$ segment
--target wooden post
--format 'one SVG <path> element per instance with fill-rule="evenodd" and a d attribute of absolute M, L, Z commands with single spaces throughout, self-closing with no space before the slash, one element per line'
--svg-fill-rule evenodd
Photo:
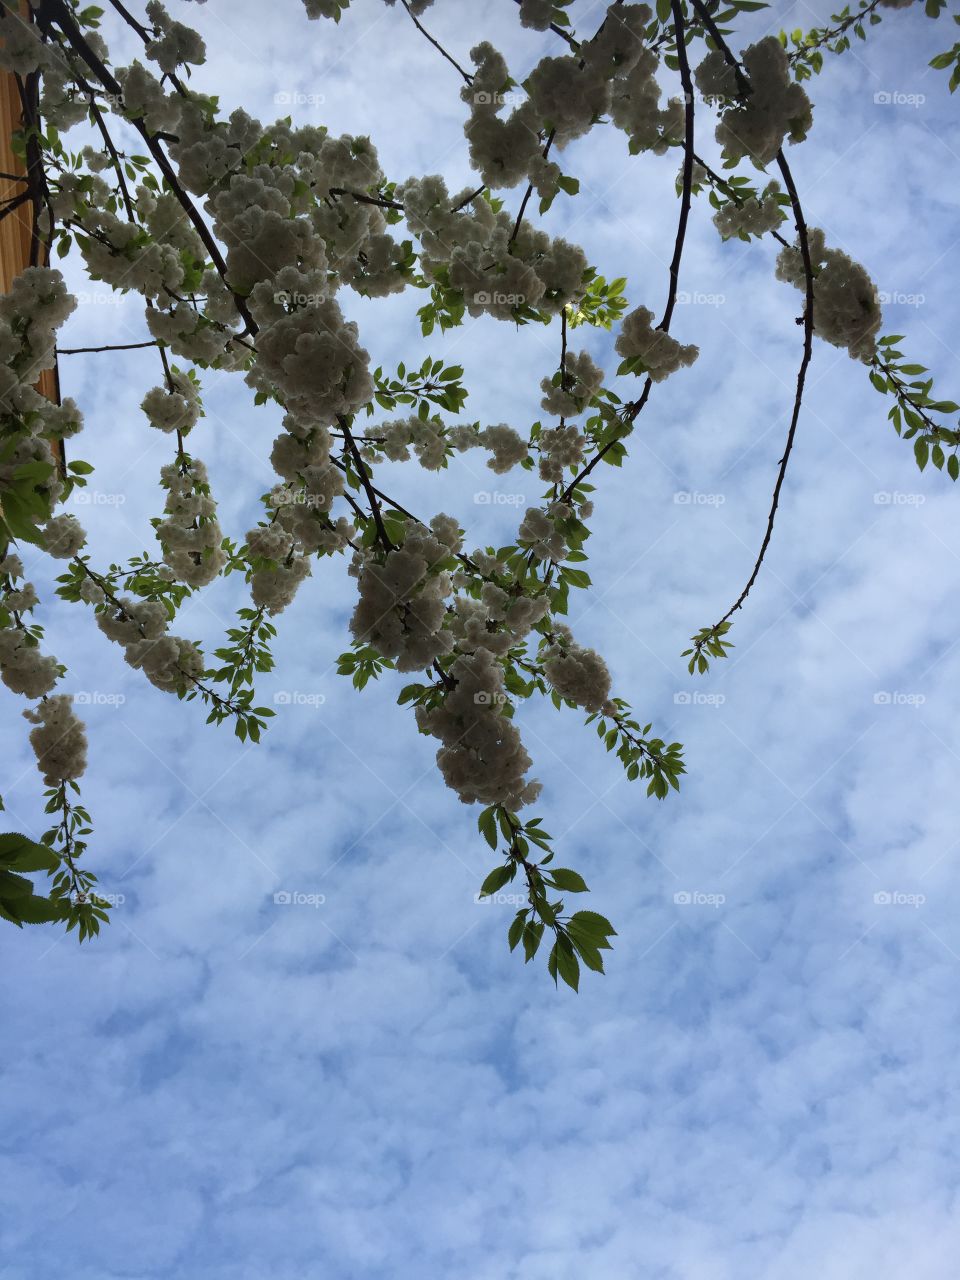
<path fill-rule="evenodd" d="M 0 281 L 4 293 L 10 290 L 13 280 L 30 264 L 30 251 L 35 215 L 33 200 L 28 200 L 0 222 Z M 0 74 L 0 172 L 13 175 L 26 175 L 26 164 L 11 148 L 12 134 L 22 127 L 22 105 L 15 74 L 5 71 Z M 56 367 L 42 372 L 36 386 L 39 392 L 58 403 L 60 399 L 57 371 Z M 0 199 L 4 202 L 21 194 L 27 185 L 23 182 L 0 177 Z M 31 21 L 28 0 L 20 0 L 20 14 L 23 21 Z M 62 449 L 56 443 L 55 450 L 62 460 Z M 4 22 L 14 22 L 16 18 L 8 14 Z M 40 265 L 46 265 L 46 258 L 41 249 L 42 259 Z"/>

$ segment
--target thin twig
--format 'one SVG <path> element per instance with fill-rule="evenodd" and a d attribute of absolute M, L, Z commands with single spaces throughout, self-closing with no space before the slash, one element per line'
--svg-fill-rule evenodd
<path fill-rule="evenodd" d="M 129 350 L 153 347 L 159 345 L 156 339 L 142 342 L 125 344 L 110 344 L 102 346 L 74 348 L 70 349 L 56 348 L 56 355 L 67 355 L 91 353 L 99 353 L 122 350 Z"/>
<path fill-rule="evenodd" d="M 401 0 L 403 6 L 411 20 L 420 32 L 458 72 L 467 84 L 472 84 L 473 78 L 456 60 L 426 29 L 412 11 L 407 0 Z"/>
<path fill-rule="evenodd" d="M 805 290 L 803 354 L 798 372 L 793 408 L 784 453 L 781 457 L 764 535 L 759 552 L 748 580 L 734 603 L 708 633 L 714 636 L 720 627 L 742 606 L 757 579 L 771 540 L 781 493 L 799 422 L 806 374 L 811 359 L 814 318 L 814 280 L 806 222 L 792 173 L 781 148 L 775 157 L 791 201 L 804 270 Z M 739 64 L 701 0 L 692 0 L 692 4 L 727 62 L 736 72 L 738 84 L 745 95 L 751 93 L 751 87 Z"/>

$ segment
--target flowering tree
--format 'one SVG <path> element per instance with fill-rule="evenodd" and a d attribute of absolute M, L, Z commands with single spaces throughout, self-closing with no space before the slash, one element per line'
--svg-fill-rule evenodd
<path fill-rule="evenodd" d="M 104 10 L 72 0 L 2 0 L 0 65 L 16 78 L 24 119 L 13 145 L 24 166 L 1 216 L 31 217 L 31 263 L 0 302 L 0 678 L 32 704 L 25 710 L 53 824 L 37 841 L 15 832 L 0 836 L 0 916 L 16 924 L 58 921 L 88 938 L 109 915 L 85 856 L 92 821 L 77 796 L 86 764 L 85 729 L 73 710 L 67 667 L 47 652 L 17 544 L 29 543 L 64 563 L 57 594 L 92 612 L 97 627 L 156 688 L 205 706 L 208 719 L 256 742 L 272 712 L 256 704 L 254 676 L 270 670 L 275 623 L 318 558 L 346 558 L 358 596 L 339 670 L 361 688 L 388 669 L 414 675 L 398 696 L 435 740 L 440 774 L 464 803 L 480 805 L 478 829 L 500 858 L 480 889 L 488 895 L 519 878 L 527 902 L 510 924 L 509 944 L 532 959 L 546 934 L 549 974 L 577 988 L 581 964 L 601 973 L 614 928 L 596 911 L 567 909 L 565 899 L 588 888 L 577 871 L 555 865 L 551 838 L 530 811 L 540 791 L 513 715 L 515 704 L 539 694 L 583 713 L 628 774 L 662 800 L 685 772 L 679 743 L 665 743 L 614 691 L 602 656 L 579 644 L 564 620 L 570 591 L 589 587 L 586 546 L 600 464 L 623 465 L 634 424 L 661 383 L 695 361 L 699 351 L 671 332 L 692 202 L 707 199 L 720 236 L 776 240 L 776 276 L 799 291 L 798 371 L 787 438 L 753 572 L 723 617 L 697 632 L 685 654 L 692 673 L 727 654 L 731 622 L 757 580 L 769 543 L 798 425 L 815 337 L 847 350 L 891 403 L 888 416 L 917 457 L 957 479 L 960 432 L 947 421 L 959 406 L 935 398 L 924 367 L 904 361 L 897 336 L 882 336 L 878 292 L 866 271 L 807 223 L 784 147 L 805 140 L 814 119 L 806 86 L 826 60 L 909 0 L 862 0 L 820 29 L 766 38 L 740 51 L 734 23 L 759 0 L 658 0 L 657 5 L 613 3 L 596 30 L 576 32 L 563 4 L 517 0 L 521 24 L 556 36 L 556 49 L 517 84 L 502 55 L 486 41 L 475 46 L 469 71 L 420 22 L 431 0 L 400 0 L 415 27 L 459 73 L 474 186 L 450 194 L 440 176 L 387 177 L 370 139 L 219 112 L 217 102 L 190 89 L 190 67 L 205 61 L 203 40 L 150 0 L 141 19 L 117 0 L 110 6 L 143 43 L 143 59 L 115 66 L 98 28 Z M 56 404 L 35 390 L 39 373 L 55 366 L 58 329 L 77 305 L 49 260 L 79 253 L 90 277 L 140 296 L 158 377 L 141 402 L 146 424 L 170 437 L 155 553 L 104 566 L 92 563 L 78 519 L 57 510 L 93 469 L 73 454 L 83 415 L 71 398 Z M 534 213 L 579 190 L 559 161 L 567 144 L 601 125 L 624 132 L 631 155 L 680 156 L 676 236 L 659 315 L 570 243 L 538 229 Z M 462 369 L 432 358 L 385 374 L 336 300 L 345 287 L 371 298 L 420 288 L 422 333 L 459 326 L 466 314 L 553 327 L 558 356 L 541 380 L 543 419 L 521 427 L 465 421 Z M 284 410 L 261 520 L 240 539 L 223 534 L 205 467 L 192 444 L 202 410 L 203 372 L 235 371 L 259 405 L 274 401 Z M 525 467 L 545 485 L 541 504 L 527 508 L 509 546 L 472 548 L 455 514 L 416 515 L 378 484 L 378 463 L 413 459 L 432 472 L 468 449 L 482 449 L 494 474 Z M 212 657 L 174 631 L 179 606 L 221 575 L 237 573 L 249 584 L 250 602 Z M 614 330 L 618 367 L 603 370 L 571 341 L 583 324 Z M 697 153 L 704 111 L 722 149 L 722 173 Z M 350 0 L 303 0 L 309 17 L 342 20 Z M 933 61 L 960 80 L 960 44 Z M 97 140 L 70 150 L 61 137 L 77 125 Z M 28 875 L 41 870 L 52 878 L 45 893 Z M 937 18 L 946 0 L 926 0 L 926 15 Z M 677 88 L 664 102 L 661 80 Z"/>

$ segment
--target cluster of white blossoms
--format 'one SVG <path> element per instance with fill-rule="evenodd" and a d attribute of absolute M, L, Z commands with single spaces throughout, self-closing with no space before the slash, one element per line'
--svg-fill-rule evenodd
<path fill-rule="evenodd" d="M 83 722 L 73 713 L 73 695 L 60 694 L 46 697 L 34 707 L 23 712 L 24 717 L 36 726 L 28 735 L 45 782 L 49 786 L 56 786 L 65 781 L 75 780 L 84 774 L 87 761 L 87 739 Z"/>
<path fill-rule="evenodd" d="M 457 595 L 446 621 L 455 641 L 454 648 L 459 653 L 472 653 L 479 649 L 486 649 L 498 657 L 502 657 L 527 637 L 531 631 L 549 612 L 549 600 L 546 593 L 535 596 L 516 595 L 491 581 L 486 581 L 481 588 L 479 598 L 463 594 Z M 454 586 L 458 585 L 459 575 L 455 575 Z"/>
<path fill-rule="evenodd" d="M 565 518 L 571 514 L 571 508 L 565 503 L 553 503 L 545 510 L 541 508 L 527 508 L 518 530 L 518 542 L 529 549 L 537 559 L 559 562 L 565 558 L 569 550 L 568 545 L 558 528 L 556 521 Z"/>
<path fill-rule="evenodd" d="M 478 648 L 472 653 L 459 655 L 450 668 L 450 679 L 455 682 L 438 705 L 430 707 L 420 705 L 415 710 L 420 730 L 441 740 L 442 745 L 437 753 L 437 762 L 446 784 L 457 793 L 463 803 L 501 804 L 514 811 L 536 800 L 541 790 L 539 782 L 527 780 L 526 775 L 532 763 L 513 720 L 503 714 L 502 708 L 505 701 L 503 668 L 487 648 Z"/>
<path fill-rule="evenodd" d="M 633 43 L 629 46 L 630 52 L 626 62 L 633 62 L 628 70 L 624 68 L 614 81 L 610 112 L 612 122 L 629 136 L 631 152 L 651 151 L 655 154 L 664 154 L 669 147 L 682 141 L 685 131 L 685 113 L 682 101 L 677 98 L 670 99 L 665 110 L 660 107 L 661 90 L 655 78 L 658 62 L 655 52 Z"/>
<path fill-rule="evenodd" d="M 529 452 L 528 442 L 514 429 L 506 424 L 497 424 L 486 427 L 480 434 L 480 442 L 493 454 L 487 461 L 487 467 L 496 474 L 504 474 L 525 459 Z"/>
<path fill-rule="evenodd" d="M 228 557 L 222 547 L 223 534 L 216 515 L 216 504 L 211 494 L 206 467 L 200 460 L 185 457 L 161 468 L 161 484 L 167 492 L 163 518 L 156 523 L 156 535 L 163 548 L 164 560 L 175 580 L 194 588 L 204 586 L 218 577 Z"/>
<path fill-rule="evenodd" d="M 586 133 L 605 115 L 629 136 L 631 150 L 661 153 L 684 138 L 684 111 L 681 99 L 672 99 L 664 110 L 660 107 L 661 90 L 655 78 L 659 63 L 657 52 L 645 44 L 646 30 L 652 19 L 652 10 L 644 4 L 612 4 L 596 36 L 582 45 L 577 54 L 542 58 L 523 82 L 525 97 L 506 115 L 502 109 L 517 98 L 505 59 L 489 42 L 481 42 L 470 53 L 477 68 L 471 82 L 460 91 L 471 112 L 465 127 L 472 161 L 489 187 L 512 187 L 525 180 L 533 185 L 542 197 L 556 193 L 561 175 L 558 165 L 544 158 L 546 136 L 557 150 Z M 544 30 L 552 20 L 552 5 L 536 2 L 527 7 L 526 24 Z"/>
<path fill-rule="evenodd" d="M 26 464 L 38 464 L 32 477 L 32 488 L 50 511 L 65 492 L 55 453 L 55 443 L 75 435 L 82 427 L 83 418 L 74 400 L 66 397 L 59 405 L 39 393 L 34 386 L 42 372 L 55 366 L 56 331 L 75 309 L 76 301 L 67 291 L 60 271 L 32 266 L 20 274 L 0 300 L 0 426 L 7 441 L 0 464 L 0 486 L 15 486 L 17 475 Z M 61 516 L 47 519 L 45 546 L 55 557 L 71 556 L 84 540 L 83 530 L 74 518 Z"/>
<path fill-rule="evenodd" d="M 250 576 L 252 602 L 273 616 L 282 612 L 294 599 L 301 583 L 310 575 L 310 563 L 308 557 L 290 552 L 285 558 L 269 565 L 257 567 Z M 257 551 L 252 548 L 252 554 L 257 555 Z M 248 546 L 250 537 L 248 533 Z"/>
<path fill-rule="evenodd" d="M 169 619 L 163 602 L 120 597 L 106 602 L 97 614 L 97 623 L 103 634 L 123 647 L 125 660 L 133 667 L 142 670 L 150 682 L 162 691 L 176 692 L 189 689 L 205 668 L 202 655 L 193 642 L 167 633 Z"/>
<path fill-rule="evenodd" d="M 147 43 L 146 50 L 148 57 L 157 62 L 164 73 L 174 73 L 178 66 L 189 64 L 199 65 L 205 61 L 206 53 L 203 40 L 196 32 L 171 18 L 164 6 L 159 0 L 148 0 L 146 7 L 147 16 L 154 28 L 159 34 L 159 38 Z"/>
<path fill-rule="evenodd" d="M 751 196 L 740 201 L 731 200 L 713 214 L 713 221 L 725 240 L 735 236 L 748 240 L 751 235 L 758 236 L 778 228 L 786 218 L 786 214 L 779 200 L 780 188 L 776 181 L 772 179 L 758 196 Z"/>
<path fill-rule="evenodd" d="M 551 378 L 544 378 L 541 382 L 541 389 L 545 394 L 540 404 L 546 412 L 562 418 L 574 417 L 582 413 L 602 386 L 603 373 L 587 352 L 575 353 L 567 351 L 562 376 L 560 370 Z"/>
<path fill-rule="evenodd" d="M 359 599 L 349 625 L 356 641 L 371 644 L 380 654 L 395 661 L 398 671 L 410 671 L 429 668 L 438 658 L 453 651 L 454 637 L 444 626 L 448 600 L 453 588 L 449 567 L 451 557 L 460 549 L 461 535 L 456 520 L 441 514 L 432 519 L 430 527 L 415 525 L 408 530 L 403 545 L 382 555 L 374 549 L 355 552 L 349 572 L 358 579 Z"/>
<path fill-rule="evenodd" d="M 43 697 L 52 690 L 60 674 L 60 665 L 54 657 L 43 654 L 35 637 L 30 634 L 19 618 L 21 614 L 32 609 L 38 603 L 35 589 L 30 582 L 15 583 L 23 577 L 23 564 L 17 555 L 9 553 L 0 561 L 0 610 L 11 618 L 6 625 L 0 626 L 0 678 L 11 691 L 31 699 Z"/>
<path fill-rule="evenodd" d="M 42 536 L 44 549 L 53 557 L 59 559 L 72 559 L 86 542 L 86 533 L 77 518 L 71 514 L 62 514 L 50 518 L 46 523 Z"/>
<path fill-rule="evenodd" d="M 662 329 L 653 327 L 654 314 L 647 308 L 640 306 L 625 317 L 615 344 L 616 352 L 626 359 L 638 361 L 653 382 L 660 382 L 680 368 L 692 365 L 699 354 L 697 346 L 682 344 Z"/>
<path fill-rule="evenodd" d="M 583 460 L 584 448 L 588 439 L 573 425 L 565 425 L 543 430 L 536 440 L 540 451 L 539 474 L 542 479 L 551 483 L 558 484 L 562 482 L 565 469 L 570 466 L 578 466 Z"/>
<path fill-rule="evenodd" d="M 22 562 L 16 554 L 9 552 L 0 560 L 0 612 L 8 621 L 0 627 L 0 678 L 10 691 L 30 699 L 40 699 L 36 706 L 22 713 L 35 727 L 28 735 L 46 785 L 52 786 L 81 777 L 86 767 L 87 741 L 83 724 L 72 712 L 72 696 L 51 694 L 64 669 L 54 656 L 43 654 L 38 641 L 25 624 L 21 615 L 32 610 L 38 601 L 33 584 L 22 580 L 24 571 Z"/>
<path fill-rule="evenodd" d="M 734 67 L 728 63 L 722 51 L 712 50 L 695 70 L 697 87 L 705 98 L 722 99 L 725 105 L 715 134 L 728 161 L 735 162 L 746 156 L 759 168 L 763 168 L 775 158 L 786 138 L 793 142 L 803 141 L 812 125 L 812 105 L 803 87 L 791 80 L 789 60 L 783 47 L 775 36 L 768 36 L 744 50 L 742 57 L 745 77 L 751 89 L 747 94 Z"/>
<path fill-rule="evenodd" d="M 824 232 L 817 227 L 808 230 L 809 251 L 814 277 L 814 298 L 813 315 L 814 333 L 833 345 L 846 348 L 852 357 L 869 363 L 876 351 L 876 336 L 883 320 L 877 288 L 864 268 L 842 251 L 826 248 Z M 779 280 L 789 282 L 805 292 L 806 279 L 802 254 L 798 244 L 783 248 L 777 258 L 776 275 Z"/>
<path fill-rule="evenodd" d="M 610 702 L 611 677 L 603 658 L 593 649 L 582 647 L 574 642 L 570 629 L 561 624 L 555 626 L 551 642 L 541 650 L 544 673 L 549 683 L 559 696 L 592 713 L 603 711 L 610 714 L 615 710 Z"/>
<path fill-rule="evenodd" d="M 569 304 L 579 302 L 585 292 L 584 275 L 588 265 L 583 249 L 560 238 L 555 238 L 523 221 L 515 237 L 511 219 L 498 217 L 497 225 L 487 243 L 470 242 L 453 250 L 449 267 L 450 284 L 463 292 L 466 308 L 471 316 L 488 315 L 505 320 L 514 320 L 517 307 L 535 308 L 548 315 L 557 315 Z"/>
<path fill-rule="evenodd" d="M 178 432 L 185 436 L 193 427 L 199 418 L 200 406 L 196 388 L 192 380 L 171 375 L 176 391 L 163 386 L 153 387 L 142 400 L 141 407 L 151 425 L 165 433 Z"/>
<path fill-rule="evenodd" d="M 407 461 L 412 447 L 420 464 L 427 470 L 438 470 L 445 466 L 448 452 L 447 442 L 442 423 L 434 419 L 411 415 L 407 418 L 388 421 L 368 427 L 366 433 L 367 440 L 375 440 L 385 456 L 392 461 Z M 375 457 L 375 449 L 364 449 L 364 457 Z"/>

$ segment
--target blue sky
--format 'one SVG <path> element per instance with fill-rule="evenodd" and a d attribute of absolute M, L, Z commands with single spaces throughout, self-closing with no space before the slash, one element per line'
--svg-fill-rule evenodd
<path fill-rule="evenodd" d="M 570 611 L 575 634 L 607 655 L 617 691 L 688 753 L 683 791 L 660 805 L 629 785 L 576 713 L 528 704 L 520 722 L 545 792 L 538 812 L 619 932 L 608 975 L 573 995 L 506 952 L 510 908 L 474 901 L 492 859 L 475 834 L 475 815 L 441 786 L 430 741 L 394 702 L 400 676 L 358 694 L 334 673 L 354 593 L 342 563 L 322 562 L 280 621 L 276 673 L 262 684 L 263 701 L 288 698 L 259 748 L 243 744 L 145 683 L 75 607 L 45 609 L 51 651 L 73 660 L 69 688 L 87 694 L 91 747 L 85 794 L 98 828 L 90 856 L 106 890 L 125 895 L 108 932 L 83 949 L 49 931 L 4 931 L 1 1280 L 390 1278 L 449 1275 L 468 1280 L 807 1280 L 944 1280 L 956 1272 L 959 1120 L 950 1094 L 960 1051 L 956 695 L 960 665 L 953 606 L 960 580 L 957 494 L 943 475 L 918 472 L 860 365 L 818 341 L 791 472 L 766 569 L 735 629 L 732 658 L 695 683 L 679 655 L 692 631 L 721 615 L 750 573 L 785 435 L 800 345 L 797 291 L 775 281 L 770 244 L 721 244 L 704 203 L 696 204 L 680 288 L 716 299 L 677 307 L 675 335 L 702 348 L 699 361 L 654 390 L 622 470 L 604 467 L 590 552 L 594 587 Z M 790 157 L 810 220 L 867 267 L 891 302 L 884 325 L 956 395 L 957 107 L 927 61 L 954 37 L 915 8 L 895 14 L 813 84 L 815 128 Z M 266 119 L 282 113 L 372 137 L 390 177 L 443 171 L 453 190 L 469 182 L 457 78 L 396 8 L 358 0 L 339 25 L 307 23 L 299 4 L 174 3 L 206 36 L 210 57 L 196 84 Z M 156 377 L 151 352 L 64 359 L 61 380 L 88 415 L 78 452 L 98 467 L 81 515 L 99 564 L 149 548 L 169 441 L 147 428 L 136 406 Z M 606 276 L 626 275 L 630 302 L 661 310 L 674 228 L 677 156 L 629 158 L 623 136 L 599 130 L 564 154 L 583 191 L 554 205 L 544 225 L 579 242 Z M 556 366 L 556 334 L 483 320 L 423 342 L 411 293 L 383 302 L 347 301 L 375 364 L 438 355 L 465 364 L 471 419 L 525 425 L 538 414 L 539 380 Z M 254 521 L 276 422 L 233 377 L 209 374 L 192 449 L 207 462 L 225 529 L 238 536 Z M 440 476 L 397 466 L 387 487 L 416 511 L 458 514 L 471 546 L 506 537 L 536 490 L 522 470 L 497 479 L 470 453 Z M 554 41 L 519 28 L 511 6 L 439 0 L 423 20 L 462 61 L 481 36 L 505 51 L 518 78 Z M 4 796 L 16 825 L 38 831 L 40 789 L 15 697 L 1 689 Z M 71 321 L 63 345 L 137 339 L 144 330 L 134 302 L 110 303 L 65 264 L 87 303 Z M 191 603 L 180 631 L 214 646 L 243 595 L 233 578 Z M 831 8 L 817 0 L 749 18 L 741 45 L 772 28 L 821 25 Z M 596 358 L 613 366 L 609 336 L 577 330 Z M 599 22 L 600 7 L 578 0 L 571 12 L 584 30 Z M 918 106 L 875 103 L 881 92 L 923 96 Z M 277 906 L 278 890 L 315 899 Z"/>

